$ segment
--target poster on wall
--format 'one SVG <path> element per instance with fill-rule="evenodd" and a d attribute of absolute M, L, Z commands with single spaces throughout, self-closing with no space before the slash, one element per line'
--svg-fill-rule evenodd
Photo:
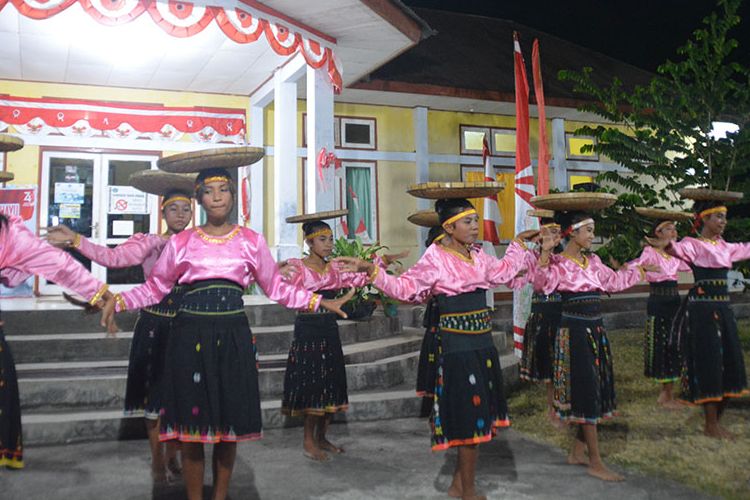
<path fill-rule="evenodd" d="M 108 214 L 144 214 L 148 213 L 147 207 L 148 203 L 147 194 L 131 186 L 109 186 L 109 193 Z"/>
<path fill-rule="evenodd" d="M 54 186 L 54 204 L 75 204 L 80 205 L 84 204 L 85 190 L 85 183 L 69 182 L 62 183 L 57 181 Z"/>
<path fill-rule="evenodd" d="M 34 234 L 36 234 L 37 228 L 36 204 L 37 194 L 37 186 L 12 186 L 10 187 L 0 188 L 0 212 L 6 214 L 18 216 L 22 218 L 27 228 Z M 6 288 L 0 284 L 0 297 L 4 298 L 11 297 L 29 297 L 33 296 L 33 290 L 34 278 L 31 276 L 22 283 L 14 288 Z"/>

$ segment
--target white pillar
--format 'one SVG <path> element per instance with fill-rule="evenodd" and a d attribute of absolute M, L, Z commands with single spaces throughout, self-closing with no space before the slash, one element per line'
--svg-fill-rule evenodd
<path fill-rule="evenodd" d="M 413 109 L 413 122 L 415 142 L 416 170 L 416 183 L 424 183 L 429 181 L 429 146 L 428 123 L 428 108 L 420 106 Z M 424 244 L 429 230 L 421 227 L 417 227 L 416 234 L 420 251 L 420 255 L 424 252 L 425 248 Z M 428 199 L 417 198 L 417 210 L 423 210 L 433 208 L 433 204 Z"/>
<path fill-rule="evenodd" d="M 307 159 L 305 173 L 305 213 L 334 210 L 334 166 L 323 169 L 323 182 L 321 183 L 317 170 L 317 159 L 322 147 L 329 153 L 334 153 L 334 91 L 327 74 L 323 69 L 315 69 L 308 66 L 306 71 L 307 79 L 307 123 L 306 127 Z"/>
<path fill-rule="evenodd" d="M 296 81 L 288 81 L 278 71 L 274 76 L 274 99 L 275 105 L 274 122 L 274 239 L 272 246 L 278 260 L 283 260 L 301 255 L 297 241 L 298 225 L 289 224 L 285 222 L 286 217 L 299 213 L 298 209 L 297 136 L 297 86 Z"/>
<path fill-rule="evenodd" d="M 569 192 L 567 168 L 567 153 L 565 131 L 565 122 L 563 118 L 552 118 L 552 157 L 551 161 L 554 171 L 554 187 L 561 192 Z"/>
<path fill-rule="evenodd" d="M 263 233 L 264 227 L 264 161 L 262 160 L 248 167 L 250 182 L 250 228 L 259 233 Z M 250 112 L 250 146 L 264 148 L 264 106 L 258 105 L 251 101 Z"/>

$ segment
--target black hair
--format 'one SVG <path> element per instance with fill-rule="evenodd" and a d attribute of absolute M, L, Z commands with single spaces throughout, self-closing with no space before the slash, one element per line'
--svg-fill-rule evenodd
<path fill-rule="evenodd" d="M 193 195 L 185 191 L 177 189 L 173 189 L 165 193 L 162 200 L 167 201 L 173 197 L 182 196 L 191 199 Z M 164 206 L 161 211 L 163 211 L 168 207 Z M 192 210 L 192 204 L 191 207 Z"/>
<path fill-rule="evenodd" d="M 550 217 L 541 217 L 540 219 L 539 217 L 539 222 L 540 226 L 542 226 L 555 223 L 555 221 L 554 217 L 548 218 Z"/>
<path fill-rule="evenodd" d="M 725 202 L 716 200 L 695 200 L 693 207 L 693 211 L 697 214 L 705 210 L 725 205 Z"/>
<path fill-rule="evenodd" d="M 442 226 L 434 226 L 429 229 L 427 238 L 425 241 L 425 247 L 429 247 L 435 240 L 439 236 L 444 233 Z"/>
<path fill-rule="evenodd" d="M 313 221 L 311 222 L 305 222 L 302 226 L 303 233 L 306 239 L 310 235 L 318 231 L 327 229 L 331 229 L 327 223 L 323 221 Z"/>
<path fill-rule="evenodd" d="M 658 227 L 662 224 L 666 222 L 670 222 L 672 223 L 676 222 L 674 220 L 666 219 L 657 219 L 652 223 L 647 235 L 652 237 L 656 237 L 656 231 Z"/>
<path fill-rule="evenodd" d="M 445 221 L 458 214 L 466 210 L 475 208 L 468 199 L 458 198 L 453 199 L 440 199 L 435 202 L 435 210 L 438 214 L 441 226 Z"/>
<path fill-rule="evenodd" d="M 223 168 L 209 168 L 201 171 L 196 179 L 196 183 L 195 196 L 196 200 L 200 205 L 202 202 L 202 197 L 204 186 L 204 180 L 210 177 L 227 177 L 229 189 L 232 195 L 233 201 L 236 200 L 236 187 L 229 172 Z"/>
<path fill-rule="evenodd" d="M 4 214 L 0 213 L 0 230 L 4 228 L 8 223 L 8 217 Z"/>
<path fill-rule="evenodd" d="M 561 230 L 564 234 L 568 231 L 570 227 L 577 223 L 592 217 L 590 214 L 582 211 L 561 211 L 555 213 L 555 221 L 561 226 Z M 566 240 L 570 236 L 566 235 Z"/>

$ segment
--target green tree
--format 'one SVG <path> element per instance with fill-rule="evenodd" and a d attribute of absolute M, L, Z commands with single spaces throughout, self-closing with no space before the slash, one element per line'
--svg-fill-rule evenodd
<path fill-rule="evenodd" d="M 580 72 L 562 71 L 559 77 L 572 83 L 575 91 L 587 97 L 587 103 L 580 110 L 595 113 L 618 126 L 583 126 L 577 133 L 596 137 L 596 145 L 587 147 L 625 167 L 628 171 L 606 172 L 598 175 L 597 182 L 616 187 L 619 197 L 617 204 L 602 214 L 598 232 L 611 239 L 600 252 L 604 257 L 611 255 L 621 261 L 634 257 L 640 251 L 640 240 L 649 224 L 639 219 L 631 208 L 640 205 L 669 208 L 681 203 L 677 192 L 683 187 L 696 185 L 747 192 L 750 185 L 750 131 L 747 126 L 750 119 L 750 69 L 734 61 L 732 57 L 739 45 L 730 32 L 741 23 L 737 12 L 742 0 L 718 0 L 717 11 L 704 19 L 702 25 L 678 51 L 676 61 L 668 60 L 660 66 L 649 85 L 626 89 L 617 77 L 606 88 L 593 83 L 591 67 Z M 750 209 L 742 206 L 733 211 L 727 237 L 750 240 Z M 721 138 L 712 134 L 713 124 L 718 121 L 733 122 L 740 129 Z"/>

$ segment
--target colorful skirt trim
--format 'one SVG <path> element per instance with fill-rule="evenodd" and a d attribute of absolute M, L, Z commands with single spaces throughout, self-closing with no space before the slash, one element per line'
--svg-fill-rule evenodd
<path fill-rule="evenodd" d="M 17 469 L 24 468 L 23 452 L 21 412 L 17 376 L 14 362 L 11 350 L 5 339 L 2 328 L 0 328 L 0 466 Z"/>
<path fill-rule="evenodd" d="M 295 323 L 294 336 L 288 356 L 284 382 L 284 390 L 282 402 L 282 413 L 289 416 L 312 415 L 322 415 L 346 411 L 348 407 L 348 396 L 345 363 L 335 314 L 298 314 Z"/>
<path fill-rule="evenodd" d="M 521 380 L 549 382 L 553 379 L 553 366 L 555 342 L 555 336 L 559 326 L 562 309 L 561 297 L 557 292 L 549 295 L 534 294 L 532 298 L 531 313 L 525 326 L 523 352 L 520 364 L 520 376 Z"/>
<path fill-rule="evenodd" d="M 583 292 L 581 293 L 562 293 L 563 301 L 561 321 L 556 340 L 554 375 L 554 404 L 561 419 L 571 423 L 584 423 L 595 424 L 614 415 L 616 404 L 613 365 L 610 345 L 603 324 L 601 313 L 601 300 L 598 292 Z"/>
<path fill-rule="evenodd" d="M 197 443 L 235 442 L 260 439 L 262 435 L 257 351 L 254 338 L 250 330 L 242 298 L 243 290 L 239 285 L 223 280 L 212 280 L 194 283 L 187 288 L 172 328 L 179 334 L 170 335 L 167 343 L 164 373 L 161 386 L 160 441 L 175 440 Z"/>
<path fill-rule="evenodd" d="M 681 399 L 694 404 L 719 402 L 727 398 L 741 397 L 748 394 L 747 379 L 743 353 L 737 330 L 736 320 L 730 304 L 727 282 L 727 269 L 710 269 L 697 267 L 693 269 L 695 283 L 677 317 L 675 332 L 683 361 Z"/>
<path fill-rule="evenodd" d="M 509 423 L 499 356 L 492 340 L 492 333 L 484 331 L 491 326 L 488 315 L 486 321 L 477 321 L 477 312 L 486 307 L 486 292 L 482 288 L 472 292 L 450 297 L 440 295 L 436 297 L 442 324 L 444 315 L 451 318 L 452 325 L 457 325 L 462 329 L 467 329 L 466 333 L 438 330 L 438 361 L 433 400 L 433 406 L 430 420 L 432 432 L 432 449 L 436 451 L 458 446 L 478 444 L 492 439 L 498 427 L 508 427 Z"/>
<path fill-rule="evenodd" d="M 644 375 L 660 383 L 667 383 L 676 381 L 680 379 L 682 368 L 679 349 L 676 343 L 672 341 L 672 330 L 675 318 L 680 307 L 680 299 L 676 280 L 650 284 L 650 293 L 647 305 L 647 317 L 644 341 Z"/>

